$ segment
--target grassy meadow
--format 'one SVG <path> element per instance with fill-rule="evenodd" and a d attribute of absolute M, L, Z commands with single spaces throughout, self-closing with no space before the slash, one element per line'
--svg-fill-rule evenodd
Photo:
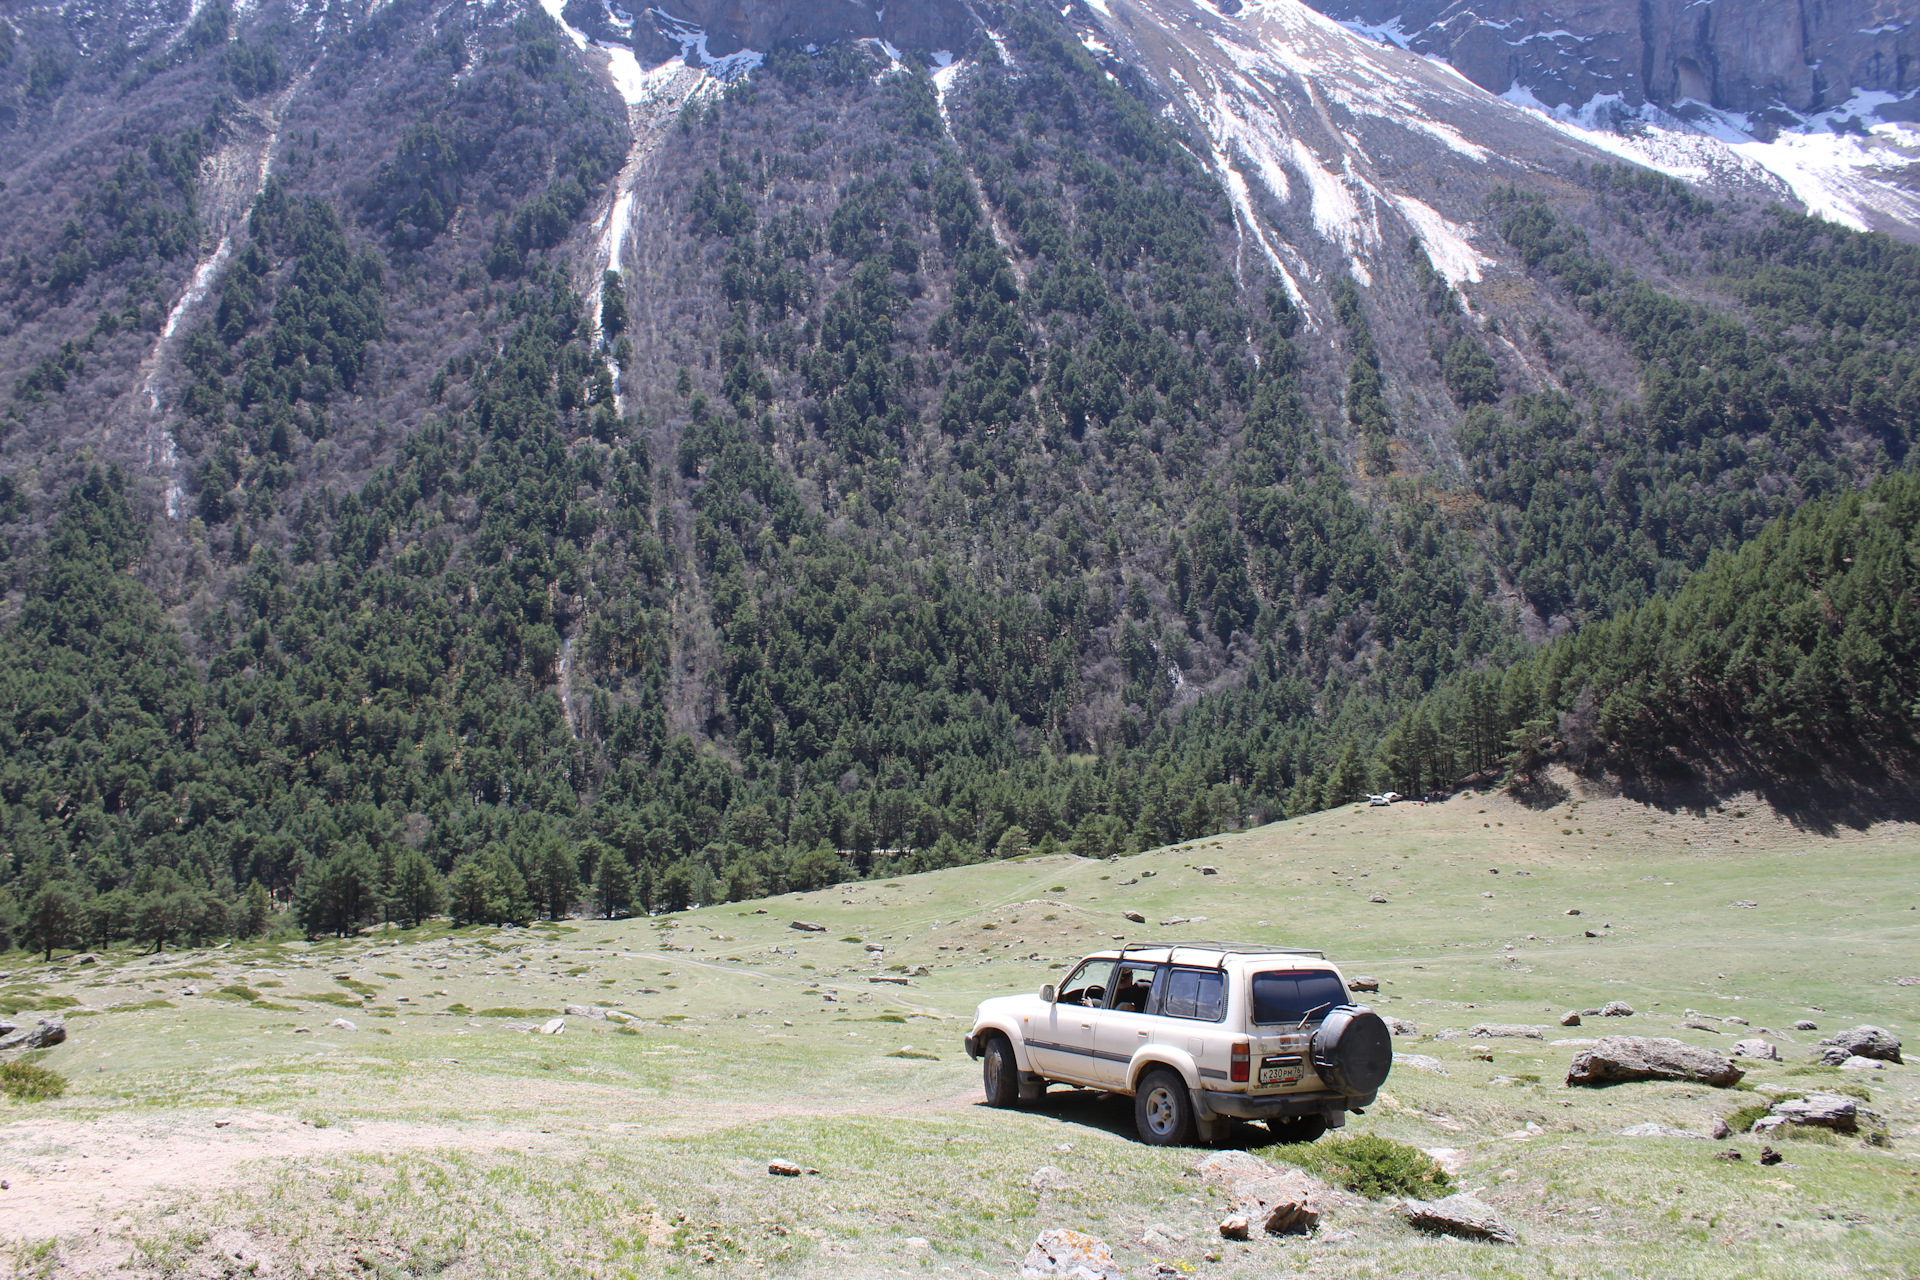
<path fill-rule="evenodd" d="M 63 1097 L 7 1103 L 0 1120 L 0 1235 L 20 1276 L 1012 1276 L 1039 1229 L 1072 1226 L 1106 1238 L 1130 1276 L 1159 1261 L 1193 1277 L 1904 1277 L 1920 1271 L 1920 1079 L 1913 1067 L 1854 1073 L 1807 1065 L 1821 1034 L 1866 1021 L 1914 1039 L 1920 968 L 1920 830 L 1899 825 L 1823 834 L 1795 828 L 1756 803 L 1674 813 L 1579 794 L 1537 810 L 1500 795 L 1337 811 L 1109 861 L 1035 857 L 646 919 L 456 930 L 441 925 L 345 940 L 99 957 L 93 965 L 15 956 L 0 990 L 14 1021 L 61 1008 L 70 1039 L 31 1058 L 69 1078 Z M 1433 1061 L 1396 1067 L 1377 1106 L 1349 1126 L 1429 1149 L 1519 1231 L 1519 1247 L 1474 1245 L 1416 1234 L 1383 1202 L 1335 1213 L 1315 1237 L 1223 1243 L 1214 1230 L 1226 1206 L 1191 1173 L 1200 1150 L 1152 1150 L 1133 1140 L 1130 1102 L 1058 1090 L 1025 1112 L 988 1111 L 960 1041 L 979 998 L 1035 987 L 1097 945 L 1172 936 L 1308 945 L 1381 982 L 1380 1011 L 1417 1025 L 1395 1048 Z M 1721 1049 L 1758 1034 L 1781 1047 L 1734 1091 L 1659 1082 L 1579 1091 L 1562 1083 L 1577 1038 L 1616 1032 L 1672 1036 Z M 1890 1128 L 1891 1146 L 1803 1137 L 1776 1142 L 1786 1159 L 1762 1167 L 1758 1141 L 1622 1136 L 1647 1121 L 1697 1133 L 1760 1096 L 1750 1085 L 1863 1088 Z M 538 1030 L 570 1003 L 625 1011 L 634 1023 L 574 1016 L 553 1036 Z M 1473 1039 L 1463 1032 L 1480 1022 L 1540 1025 L 1542 1039 Z M 1562 1029 L 1559 1014 L 1612 1000 L 1637 1012 Z M 775 1156 L 819 1170 L 797 1179 L 768 1176 Z"/>

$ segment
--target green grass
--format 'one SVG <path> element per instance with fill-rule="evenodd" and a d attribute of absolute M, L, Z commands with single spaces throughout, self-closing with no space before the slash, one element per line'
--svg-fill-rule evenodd
<path fill-rule="evenodd" d="M 0 1093 L 20 1101 L 35 1101 L 60 1097 L 68 1088 L 68 1079 L 56 1071 L 18 1060 L 0 1064 Z"/>

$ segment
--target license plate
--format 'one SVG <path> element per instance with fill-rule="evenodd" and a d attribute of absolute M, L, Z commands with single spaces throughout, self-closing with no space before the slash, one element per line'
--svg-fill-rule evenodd
<path fill-rule="evenodd" d="M 1260 1069 L 1258 1083 L 1262 1085 L 1288 1085 L 1298 1083 L 1302 1077 L 1303 1069 L 1300 1065 L 1269 1067 L 1263 1065 Z"/>

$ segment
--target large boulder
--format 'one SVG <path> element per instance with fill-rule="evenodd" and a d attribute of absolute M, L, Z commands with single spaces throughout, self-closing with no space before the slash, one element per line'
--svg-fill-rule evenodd
<path fill-rule="evenodd" d="M 1788 1125 L 1826 1128 L 1845 1133 L 1856 1133 L 1864 1126 L 1878 1127 L 1879 1116 L 1861 1106 L 1855 1098 L 1837 1094 L 1815 1093 L 1802 1098 L 1784 1100 L 1774 1104 L 1770 1115 L 1755 1122 L 1753 1131 L 1764 1133 Z"/>
<path fill-rule="evenodd" d="M 1760 1060 L 1779 1061 L 1779 1054 L 1777 1048 L 1767 1040 L 1759 1038 L 1738 1040 L 1731 1049 L 1734 1057 L 1746 1057 Z"/>
<path fill-rule="evenodd" d="M 1108 1245 L 1098 1238 L 1083 1232 L 1064 1228 L 1053 1228 L 1041 1232 L 1023 1262 L 1019 1273 L 1023 1280 L 1122 1280 L 1122 1273 Z"/>
<path fill-rule="evenodd" d="M 1709 1050 L 1695 1047 L 1671 1038 L 1607 1036 L 1575 1055 L 1565 1079 L 1568 1085 L 1598 1086 L 1640 1080 L 1680 1080 L 1695 1081 L 1726 1088 L 1738 1082 L 1745 1073 L 1729 1059 Z"/>
<path fill-rule="evenodd" d="M 1469 1195 L 1458 1194 L 1431 1202 L 1408 1201 L 1401 1211 L 1409 1224 L 1420 1230 L 1485 1242 L 1518 1244 L 1518 1234 L 1503 1221 L 1492 1207 Z"/>
<path fill-rule="evenodd" d="M 56 1016 L 51 1018 L 40 1018 L 34 1027 L 15 1027 L 0 1023 L 0 1051 L 20 1049 L 27 1050 L 50 1047 L 62 1043 L 67 1037 L 67 1029 L 63 1017 Z"/>
<path fill-rule="evenodd" d="M 1897 1036 L 1881 1027 L 1862 1025 L 1848 1029 L 1821 1041 L 1821 1045 L 1826 1047 L 1820 1058 L 1837 1066 L 1852 1055 L 1902 1064 L 1901 1042 Z"/>

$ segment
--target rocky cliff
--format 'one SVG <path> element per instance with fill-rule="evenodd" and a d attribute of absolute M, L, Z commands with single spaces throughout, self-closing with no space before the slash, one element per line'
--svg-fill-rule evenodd
<path fill-rule="evenodd" d="M 1499 95 L 1521 86 L 1547 105 L 1581 107 L 1597 97 L 1617 95 L 1632 107 L 1647 102 L 1670 106 L 1688 98 L 1732 111 L 1763 113 L 1782 107 L 1801 114 L 1828 109 L 1863 91 L 1906 97 L 1920 87 L 1920 4 L 1913 0 L 1843 0 L 1836 4 L 1802 0 L 1589 0 L 1546 5 L 1524 0 L 1314 0 L 1321 11 L 1420 53 L 1444 58 L 1471 81 Z"/>

